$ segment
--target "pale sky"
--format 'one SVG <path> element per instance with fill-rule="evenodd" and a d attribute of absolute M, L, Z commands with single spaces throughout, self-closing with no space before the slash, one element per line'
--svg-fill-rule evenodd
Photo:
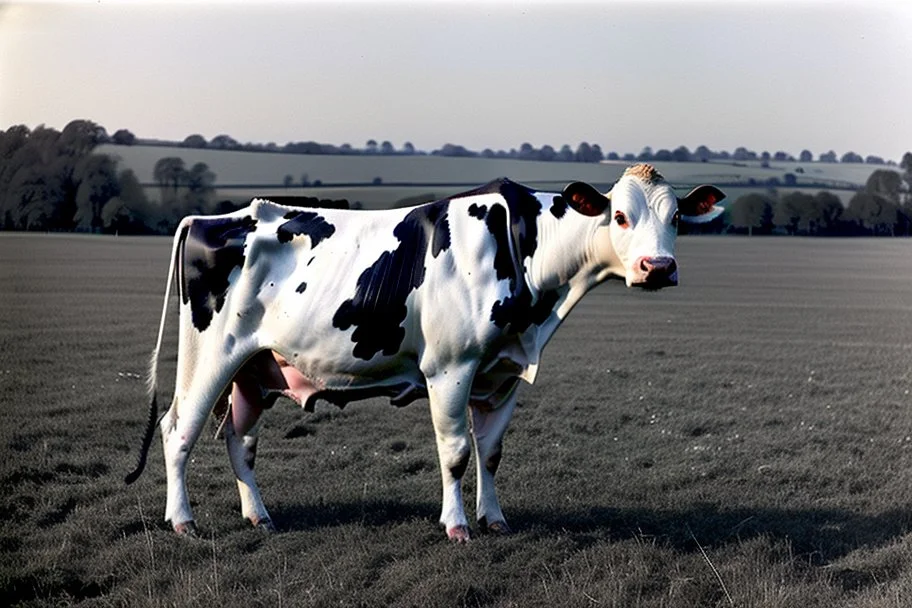
<path fill-rule="evenodd" d="M 225 133 L 242 142 L 314 141 L 363 147 L 368 139 L 389 140 L 398 148 L 407 140 L 426 152 L 452 142 L 474 150 L 518 148 L 522 145 L 598 143 L 606 153 L 705 145 L 715 150 L 800 151 L 872 154 L 897 161 L 912 148 L 912 2 L 899 0 L 670 2 L 442 1 L 408 2 L 166 2 L 97 0 L 89 2 L 43 3 L 0 2 L 0 130 L 16 124 L 60 128 L 76 117 L 95 121 L 111 132 L 124 127 L 140 137 L 179 140 L 198 132 L 208 139 Z"/>

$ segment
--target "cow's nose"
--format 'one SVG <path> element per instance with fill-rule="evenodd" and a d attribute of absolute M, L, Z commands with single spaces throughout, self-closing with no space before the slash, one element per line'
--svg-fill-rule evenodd
<path fill-rule="evenodd" d="M 641 257 L 639 260 L 639 268 L 647 275 L 655 274 L 667 276 L 671 276 L 677 269 L 675 259 L 670 257 Z"/>

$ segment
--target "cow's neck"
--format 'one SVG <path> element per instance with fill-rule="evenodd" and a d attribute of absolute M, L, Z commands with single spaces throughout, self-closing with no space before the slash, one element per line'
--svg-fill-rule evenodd
<path fill-rule="evenodd" d="M 556 310 L 561 320 L 587 291 L 613 274 L 623 275 L 623 266 L 612 246 L 608 233 L 608 227 L 603 216 L 592 218 L 567 210 L 567 215 L 559 220 L 548 213 L 543 213 L 538 219 L 538 246 L 526 268 L 526 278 L 533 293 L 537 295 L 556 290 L 563 294 Z"/>

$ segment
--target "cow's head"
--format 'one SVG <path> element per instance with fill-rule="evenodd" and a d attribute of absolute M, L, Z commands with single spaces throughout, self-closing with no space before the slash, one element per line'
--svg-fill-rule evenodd
<path fill-rule="evenodd" d="M 601 248 L 605 255 L 615 259 L 604 259 L 605 264 L 621 265 L 616 272 L 626 280 L 627 285 L 655 289 L 676 285 L 678 281 L 677 263 L 673 254 L 678 222 L 705 223 L 719 216 L 724 210 L 714 205 L 725 197 L 716 186 L 699 185 L 683 198 L 679 198 L 660 174 L 651 165 L 639 164 L 627 169 L 608 194 L 601 194 L 592 186 L 583 182 L 573 182 L 564 189 L 563 197 L 571 207 L 581 214 L 589 216 L 603 216 L 610 239 L 610 247 Z"/>

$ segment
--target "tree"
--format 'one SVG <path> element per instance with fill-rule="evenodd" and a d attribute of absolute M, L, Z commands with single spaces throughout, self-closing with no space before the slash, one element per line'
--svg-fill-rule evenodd
<path fill-rule="evenodd" d="M 446 143 L 441 149 L 433 151 L 431 155 L 437 155 L 447 157 L 474 157 L 478 154 L 467 149 L 463 146 Z"/>
<path fill-rule="evenodd" d="M 546 144 L 539 151 L 538 156 L 540 160 L 545 161 L 552 161 L 556 159 L 557 154 L 553 147 Z"/>
<path fill-rule="evenodd" d="M 673 160 L 672 154 L 669 150 L 665 149 L 659 149 L 654 155 L 653 160 L 657 161 L 668 162 Z"/>
<path fill-rule="evenodd" d="M 884 165 L 886 164 L 885 160 L 881 157 L 874 155 L 869 155 L 864 160 L 865 164 Z"/>
<path fill-rule="evenodd" d="M 599 144 L 592 144 L 592 148 L 591 162 L 601 162 L 604 158 L 604 154 Z"/>
<path fill-rule="evenodd" d="M 864 160 L 862 156 L 853 152 L 847 152 L 841 157 L 840 162 L 845 163 L 855 163 L 860 164 L 864 162 Z"/>
<path fill-rule="evenodd" d="M 116 161 L 108 155 L 93 155 L 88 156 L 79 163 L 76 173 L 79 185 L 77 190 L 76 201 L 77 210 L 74 216 L 77 228 L 92 232 L 101 232 L 104 225 L 102 210 L 112 197 L 119 196 L 120 190 L 116 165 Z"/>
<path fill-rule="evenodd" d="M 533 160 L 537 158 L 537 153 L 534 147 L 528 142 L 524 142 L 520 147 L 519 152 L 519 160 Z"/>
<path fill-rule="evenodd" d="M 912 191 L 912 152 L 906 152 L 903 156 L 900 163 L 900 167 L 903 171 L 902 178 L 906 185 L 906 189 L 907 193 L 906 198 L 907 203 L 912 204 L 912 197 L 908 196 L 908 192 Z"/>
<path fill-rule="evenodd" d="M 813 155 L 811 151 L 805 149 L 801 151 L 799 157 L 799 161 L 803 163 L 808 163 L 813 161 Z"/>
<path fill-rule="evenodd" d="M 790 192 L 782 197 L 774 203 L 772 220 L 774 225 L 785 230 L 787 234 L 792 235 L 798 231 L 799 223 L 807 216 L 811 213 L 810 209 L 813 204 L 813 197 L 809 195 L 798 192 Z"/>
<path fill-rule="evenodd" d="M 903 156 L 900 163 L 900 168 L 907 174 L 912 174 L 912 152 L 906 152 Z"/>
<path fill-rule="evenodd" d="M 564 162 L 572 162 L 574 159 L 574 153 L 572 149 L 568 144 L 564 144 L 560 149 L 557 155 L 556 160 Z"/>
<path fill-rule="evenodd" d="M 374 139 L 370 139 L 366 142 L 367 152 L 369 154 L 377 154 L 377 143 Z"/>
<path fill-rule="evenodd" d="M 737 147 L 732 156 L 732 159 L 736 161 L 748 161 L 757 159 L 757 155 L 755 152 L 751 151 L 744 147 Z"/>
<path fill-rule="evenodd" d="M 414 146 L 411 142 L 407 141 L 403 144 L 403 153 L 407 155 L 413 155 L 415 154 L 415 150 Z"/>
<path fill-rule="evenodd" d="M 895 235 L 895 230 L 899 217 L 899 206 L 882 196 L 865 192 L 858 192 L 851 200 L 846 210 L 846 218 L 850 221 L 855 222 L 863 231 L 875 235 Z"/>
<path fill-rule="evenodd" d="M 682 145 L 673 150 L 671 154 L 673 161 L 678 162 L 689 162 L 692 157 L 690 152 L 687 147 Z"/>
<path fill-rule="evenodd" d="M 119 174 L 119 195 L 112 198 L 104 205 L 101 216 L 104 229 L 107 233 L 120 234 L 146 234 L 156 232 L 161 217 L 157 207 L 153 206 L 146 197 L 142 187 L 132 170 L 126 169 Z"/>
<path fill-rule="evenodd" d="M 157 161 L 153 170 L 153 176 L 162 191 L 162 202 L 169 200 L 169 189 L 170 191 L 170 200 L 176 199 L 178 189 L 185 180 L 186 171 L 184 160 L 178 157 L 165 157 Z"/>
<path fill-rule="evenodd" d="M 383 141 L 380 149 L 380 153 L 384 155 L 395 155 L 395 149 L 391 142 L 387 141 Z"/>
<path fill-rule="evenodd" d="M 186 137 L 180 145 L 182 147 L 188 148 L 203 149 L 207 148 L 207 141 L 202 135 L 198 134 L 193 134 Z"/>
<path fill-rule="evenodd" d="M 713 153 L 706 145 L 701 145 L 696 148 L 693 155 L 694 159 L 700 162 L 707 162 L 713 158 Z"/>
<path fill-rule="evenodd" d="M 126 129 L 119 129 L 112 135 L 111 140 L 113 144 L 130 146 L 135 144 L 136 138 L 133 133 Z"/>
<path fill-rule="evenodd" d="M 898 172 L 888 169 L 878 169 L 871 174 L 868 179 L 865 186 L 864 191 L 870 194 L 879 195 L 897 204 L 900 204 L 900 198 L 903 186 L 902 176 Z"/>
<path fill-rule="evenodd" d="M 15 202 L 15 208 L 11 210 L 17 228 L 28 230 L 46 230 L 55 227 L 55 221 L 56 202 L 60 200 L 62 196 L 59 181 L 56 176 L 46 174 L 43 167 L 39 165 L 26 165 L 21 167 L 13 177 L 9 187 L 11 200 Z"/>
<path fill-rule="evenodd" d="M 642 161 L 648 161 L 653 160 L 653 152 L 651 147 L 645 146 L 637 156 L 635 160 Z"/>
<path fill-rule="evenodd" d="M 283 184 L 286 189 L 291 187 L 294 183 L 294 179 L 292 175 L 288 174 L 286 174 L 283 181 Z"/>
<path fill-rule="evenodd" d="M 211 209 L 215 192 L 214 184 L 216 180 L 216 176 L 205 163 L 198 162 L 185 174 L 187 192 L 184 198 L 184 205 L 183 214 L 196 214 L 207 213 Z"/>
<path fill-rule="evenodd" d="M 838 230 L 844 210 L 843 204 L 839 198 L 831 192 L 825 191 L 816 193 L 814 206 L 816 216 L 819 218 L 815 227 L 809 228 L 809 232 L 813 234 L 835 234 Z"/>
<path fill-rule="evenodd" d="M 59 151 L 61 155 L 82 156 L 89 154 L 96 146 L 109 140 L 105 129 L 92 121 L 84 120 L 73 120 L 65 126 L 59 137 Z"/>
<path fill-rule="evenodd" d="M 826 163 L 837 163 L 837 156 L 835 152 L 831 150 L 826 153 L 821 153 L 819 157 L 819 162 Z"/>
<path fill-rule="evenodd" d="M 213 149 L 226 150 L 235 150 L 241 147 L 240 145 L 235 139 L 228 135 L 224 134 L 220 134 L 213 138 L 208 147 Z"/>
<path fill-rule="evenodd" d="M 731 225 L 737 228 L 747 229 L 750 236 L 756 231 L 768 232 L 772 225 L 772 214 L 773 200 L 768 196 L 757 193 L 751 193 L 740 197 L 733 204 L 731 210 Z"/>

